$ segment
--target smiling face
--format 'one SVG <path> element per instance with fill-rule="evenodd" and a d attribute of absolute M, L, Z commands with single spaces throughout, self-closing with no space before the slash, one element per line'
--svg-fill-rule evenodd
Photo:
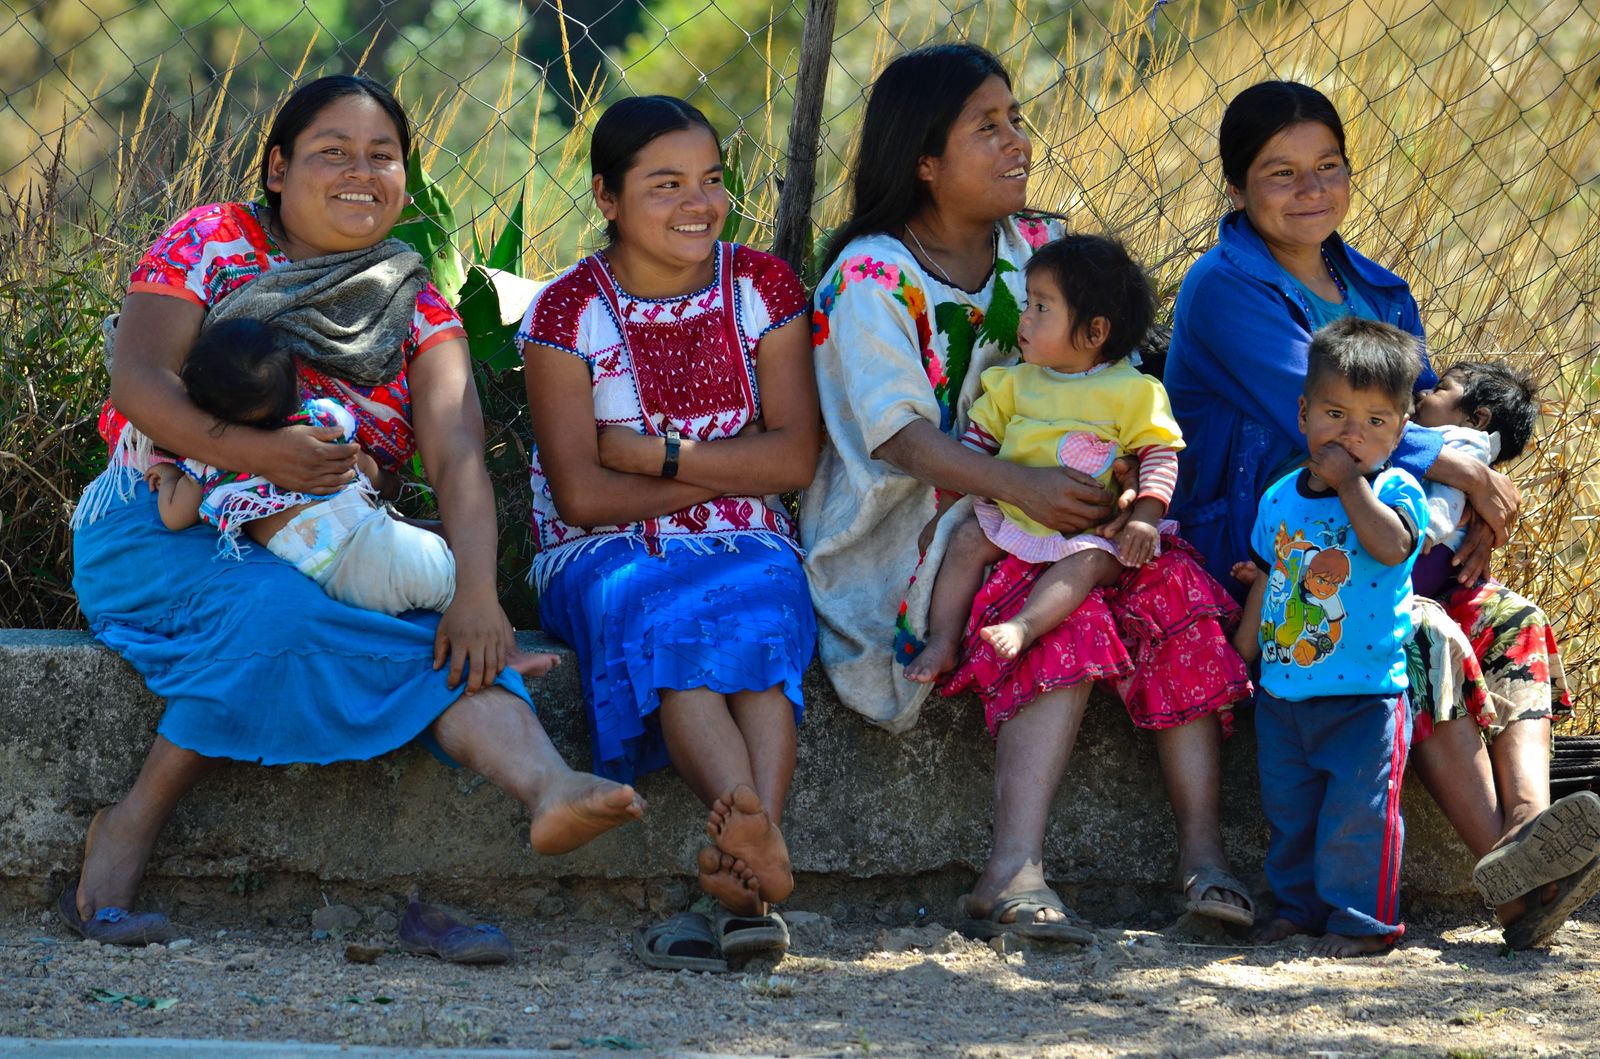
<path fill-rule="evenodd" d="M 1394 398 L 1382 389 L 1356 389 L 1342 376 L 1329 373 L 1320 378 L 1311 392 L 1300 399 L 1300 427 L 1306 436 L 1308 452 L 1315 453 L 1330 442 L 1338 444 L 1346 450 L 1365 476 L 1378 470 L 1393 453 L 1409 416 L 1397 407 Z"/>
<path fill-rule="evenodd" d="M 668 275 L 710 267 L 715 245 L 729 211 L 729 198 L 723 182 L 723 166 L 715 137 L 701 126 L 659 135 L 639 150 L 616 192 L 606 188 L 602 177 L 594 177 L 593 194 L 603 216 L 617 228 L 612 257 L 623 257 L 636 273 Z"/>
<path fill-rule="evenodd" d="M 282 196 L 276 215 L 286 237 L 284 251 L 296 259 L 368 248 L 388 236 L 405 204 L 406 165 L 397 128 L 388 114 L 376 101 L 362 94 L 338 98 L 323 108 L 294 140 L 291 158 L 275 146 L 268 158 L 266 187 Z"/>
<path fill-rule="evenodd" d="M 1024 362 L 1065 372 L 1082 372 L 1093 368 L 1100 360 L 1100 349 L 1104 344 L 1108 328 L 1104 317 L 1096 317 L 1081 330 L 1075 326 L 1077 318 L 1054 279 L 1043 269 L 1033 269 L 1026 276 L 1026 303 L 1018 322 L 1018 342 Z"/>
<path fill-rule="evenodd" d="M 985 220 L 997 220 L 1022 210 L 1026 204 L 1028 175 L 1031 165 L 1031 142 L 1023 126 L 1019 104 L 1003 79 L 991 75 L 970 95 L 948 133 L 944 152 L 939 156 L 924 156 L 919 162 L 918 177 L 926 185 L 930 199 L 942 211 L 982 213 Z"/>
<path fill-rule="evenodd" d="M 1318 121 L 1302 121 L 1285 128 L 1266 142 L 1249 166 L 1244 189 L 1230 185 L 1227 192 L 1235 208 L 1244 210 L 1258 233 L 1273 249 L 1290 251 L 1320 246 L 1339 227 L 1349 210 L 1349 167 L 1333 131 Z"/>

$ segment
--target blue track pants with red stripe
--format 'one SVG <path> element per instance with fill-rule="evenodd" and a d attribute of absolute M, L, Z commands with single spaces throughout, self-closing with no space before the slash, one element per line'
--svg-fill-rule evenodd
<path fill-rule="evenodd" d="M 1412 734 L 1412 718 L 1404 696 L 1329 696 L 1289 702 L 1258 690 L 1256 716 L 1259 769 L 1264 810 L 1271 829 L 1265 871 L 1277 901 L 1279 915 L 1308 930 L 1352 936 L 1387 936 L 1396 941 L 1405 929 L 1398 916 L 1397 899 L 1404 831 L 1400 802 L 1401 786 Z"/>

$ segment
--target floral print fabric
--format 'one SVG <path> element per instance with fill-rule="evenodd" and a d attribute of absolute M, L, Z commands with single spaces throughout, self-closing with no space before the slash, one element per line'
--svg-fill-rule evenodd
<path fill-rule="evenodd" d="M 1024 298 L 1022 269 L 1036 247 L 1063 233 L 1058 221 L 1018 215 L 996 225 L 996 266 L 978 291 L 961 290 L 926 272 L 895 232 L 852 239 L 825 271 L 813 301 L 812 328 L 819 391 L 827 439 L 812 486 L 802 499 L 800 534 L 819 623 L 819 657 L 844 703 L 894 732 L 912 725 L 929 688 L 900 677 L 905 651 L 921 646 L 933 576 L 919 573 L 918 534 L 936 509 L 936 491 L 881 458 L 880 449 L 906 427 L 922 421 L 956 439 L 962 434 L 984 370 L 1016 359 L 1016 328 Z M 949 533 L 940 532 L 923 564 L 937 570 Z"/>
<path fill-rule="evenodd" d="M 135 268 L 127 292 L 179 297 L 202 306 L 211 306 L 237 288 L 269 270 L 289 263 L 263 224 L 263 208 L 251 203 L 217 203 L 199 207 L 182 216 L 153 246 Z M 327 398 L 349 407 L 356 416 L 358 442 L 384 469 L 395 470 L 416 451 L 407 370 L 388 383 L 369 387 L 352 385 L 302 363 L 300 370 L 302 397 Z M 419 292 L 410 334 L 404 345 L 405 363 L 439 342 L 466 336 L 459 316 L 430 281 Z M 108 400 L 102 409 L 98 430 L 114 453 L 127 421 Z"/>

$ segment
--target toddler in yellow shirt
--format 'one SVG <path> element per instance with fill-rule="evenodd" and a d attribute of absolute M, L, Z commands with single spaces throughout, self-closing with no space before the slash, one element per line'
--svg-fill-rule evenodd
<path fill-rule="evenodd" d="M 1138 492 L 1129 517 L 1111 537 L 1102 530 L 1065 535 L 1040 524 L 1012 505 L 979 498 L 975 505 L 975 526 L 959 527 L 937 575 L 930 603 L 929 634 L 923 651 L 904 668 L 907 679 L 934 682 L 954 666 L 967 617 L 986 568 L 1008 553 L 1028 562 L 1054 564 L 1037 580 L 1024 607 L 1010 620 L 979 630 L 1001 659 L 1013 658 L 1072 614 L 1095 587 L 1116 583 L 1126 568 L 1139 567 L 1160 552 L 1160 534 L 1177 476 L 1177 453 L 1184 443 L 1160 381 L 1139 372 L 1129 360 L 1154 319 L 1154 296 L 1147 277 L 1118 241 L 1104 236 L 1069 235 L 1040 247 L 1026 266 L 1027 301 L 1017 327 L 1022 363 L 988 369 L 982 376 L 983 393 L 972 407 L 963 444 L 1029 467 L 1070 467 L 1112 485 L 1114 461 L 1127 454 L 1139 460 Z M 956 497 L 942 497 L 940 515 Z"/>

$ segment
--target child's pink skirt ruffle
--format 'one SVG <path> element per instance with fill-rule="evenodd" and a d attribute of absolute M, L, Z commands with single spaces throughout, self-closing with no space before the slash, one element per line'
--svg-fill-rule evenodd
<path fill-rule="evenodd" d="M 1095 589 L 1072 616 L 1036 641 L 1016 659 L 1004 662 L 978 634 L 978 629 L 1014 618 L 1048 564 L 1031 564 L 1010 555 L 998 562 L 975 598 L 957 667 L 944 680 L 940 689 L 946 696 L 974 690 L 983 703 L 990 734 L 1041 694 L 1087 681 L 1109 682 L 1123 700 L 1135 727 L 1152 730 L 1172 728 L 1216 713 L 1225 736 L 1232 731 L 1231 705 L 1253 694 L 1245 666 L 1226 634 L 1238 622 L 1238 605 L 1203 569 L 1194 550 L 1177 536 L 1163 536 L 1163 553 L 1143 566 L 1126 572 L 1114 585 Z"/>

